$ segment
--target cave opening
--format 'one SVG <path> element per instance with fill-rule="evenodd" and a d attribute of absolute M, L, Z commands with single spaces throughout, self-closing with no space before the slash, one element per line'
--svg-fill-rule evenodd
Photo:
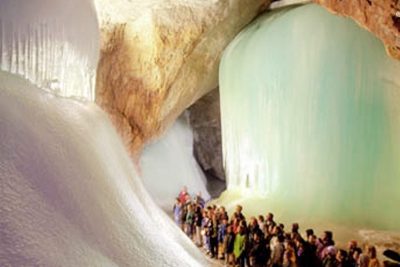
<path fill-rule="evenodd" d="M 207 188 L 212 198 L 218 198 L 222 192 L 226 189 L 226 182 L 225 173 L 223 165 L 222 146 L 221 123 L 219 88 L 216 88 L 193 104 L 188 110 L 190 120 L 190 124 L 193 132 L 193 154 L 205 174 L 207 178 Z"/>

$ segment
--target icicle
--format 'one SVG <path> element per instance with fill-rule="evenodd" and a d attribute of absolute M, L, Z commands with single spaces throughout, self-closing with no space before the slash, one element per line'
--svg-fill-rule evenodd
<path fill-rule="evenodd" d="M 14 0 L 2 0 L 0 4 L 1 30 L 1 48 L 0 69 L 21 75 L 42 88 L 67 97 L 74 96 L 88 100 L 94 100 L 94 77 L 97 64 L 98 54 L 93 52 L 99 50 L 99 31 L 96 14 L 93 4 L 90 0 L 83 1 L 73 0 L 77 4 L 72 4 L 70 0 L 67 5 L 63 0 L 50 1 L 46 0 L 33 0 L 20 5 Z M 77 36 L 76 25 L 84 28 L 85 36 Z M 70 18 L 71 9 L 75 9 L 79 5 L 79 11 L 73 19 Z"/>

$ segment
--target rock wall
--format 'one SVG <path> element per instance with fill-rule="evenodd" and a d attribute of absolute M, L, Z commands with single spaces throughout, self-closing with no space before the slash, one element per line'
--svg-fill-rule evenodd
<path fill-rule="evenodd" d="M 400 59 L 400 1 L 396 0 L 355 0 L 351 1 L 333 0 L 314 0 L 314 2 L 318 3 L 334 13 L 345 16 L 349 16 L 362 26 L 370 31 L 384 42 L 388 54 L 397 59 Z"/>
<path fill-rule="evenodd" d="M 159 134 L 174 121 L 179 114 L 203 95 L 218 86 L 218 66 L 223 50 L 241 29 L 269 4 L 269 0 L 245 0 L 193 1 L 189 3 L 183 0 L 174 1 L 158 0 L 146 1 L 96 0 L 101 30 L 101 53 L 97 76 L 96 102 L 107 111 L 133 155 L 137 155 L 145 143 Z"/>
<path fill-rule="evenodd" d="M 225 175 L 223 167 L 222 146 L 221 129 L 220 106 L 219 89 L 215 89 L 200 99 L 193 105 L 189 108 L 190 114 L 190 121 L 194 135 L 194 154 L 202 169 L 209 175 L 211 175 L 221 180 L 225 180 Z"/>
<path fill-rule="evenodd" d="M 101 31 L 101 53 L 97 76 L 96 101 L 110 116 L 129 150 L 137 156 L 144 144 L 164 131 L 176 118 L 184 110 L 209 91 L 218 86 L 218 66 L 222 52 L 239 31 L 258 14 L 269 6 L 270 0 L 245 0 L 193 1 L 189 3 L 183 0 L 172 1 L 164 0 L 134 1 L 118 0 L 95 0 Z M 390 55 L 400 59 L 400 40 L 399 36 L 400 20 L 397 16 L 399 4 L 394 0 L 363 0 L 351 1 L 329 0 L 313 0 L 335 13 L 353 18 L 362 26 L 370 30 L 384 42 Z"/>

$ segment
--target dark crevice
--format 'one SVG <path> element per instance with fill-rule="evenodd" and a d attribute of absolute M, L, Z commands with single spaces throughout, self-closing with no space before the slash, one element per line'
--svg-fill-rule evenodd
<path fill-rule="evenodd" d="M 399 32 L 400 30 L 400 17 L 398 17 L 395 15 L 393 15 L 392 18 L 393 24 L 396 28 Z"/>
<path fill-rule="evenodd" d="M 222 180 L 216 177 L 209 172 L 208 171 L 204 171 L 205 174 L 207 178 L 207 186 L 206 186 L 209 193 L 212 198 L 218 198 L 222 192 L 226 190 L 226 181 L 222 181 Z"/>

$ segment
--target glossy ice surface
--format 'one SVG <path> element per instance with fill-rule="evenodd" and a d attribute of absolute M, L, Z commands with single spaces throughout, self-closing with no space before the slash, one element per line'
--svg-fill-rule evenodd
<path fill-rule="evenodd" d="M 286 213 L 295 218 L 321 219 L 346 225 L 400 230 L 399 204 L 400 200 L 400 62 L 388 58 L 380 41 L 349 19 L 333 15 L 317 5 L 307 5 L 299 7 L 283 9 L 264 15 L 243 31 L 226 50 L 220 67 L 220 83 L 224 158 L 228 181 L 228 189 L 244 191 L 252 195 L 257 194 L 267 199 L 263 205 L 268 205 L 273 210 Z"/>
<path fill-rule="evenodd" d="M 1 0 L 0 5 L 0 69 L 6 71 L 20 75 L 45 89 L 62 96 L 82 98 L 93 101 L 97 62 L 99 54 L 99 29 L 96 12 L 94 5 L 91 0 L 28 0 Z"/>

